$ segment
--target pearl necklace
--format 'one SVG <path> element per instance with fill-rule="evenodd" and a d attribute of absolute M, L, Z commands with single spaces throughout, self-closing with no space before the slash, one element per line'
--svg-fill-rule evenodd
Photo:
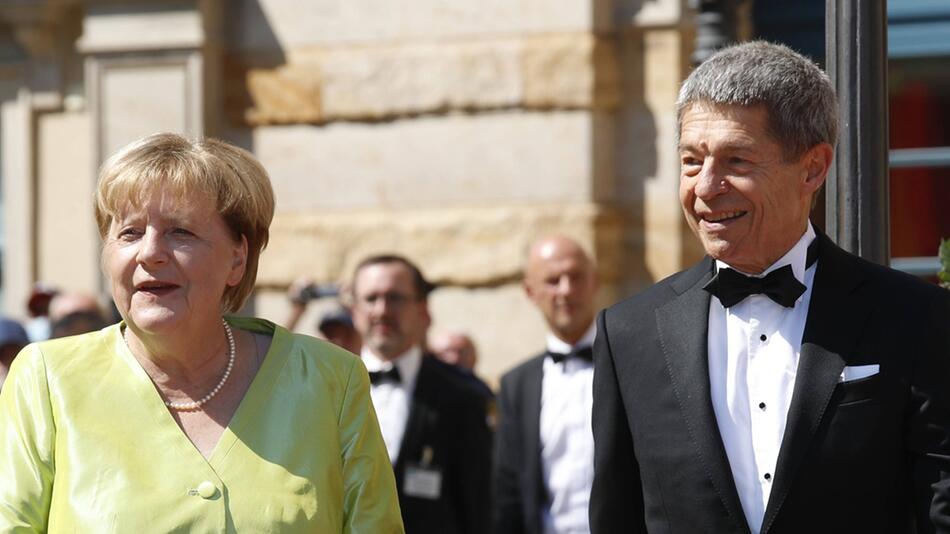
<path fill-rule="evenodd" d="M 233 368 L 236 355 L 236 348 L 232 330 L 226 321 L 223 318 L 222 321 L 228 342 L 229 347 L 228 362 L 225 372 L 214 388 L 206 395 L 202 398 L 196 401 L 186 402 L 176 402 L 164 401 L 164 404 L 171 409 L 179 411 L 193 411 L 198 409 L 209 401 L 220 391 L 227 381 Z M 124 333 L 124 340 L 128 347 L 127 328 Z"/>

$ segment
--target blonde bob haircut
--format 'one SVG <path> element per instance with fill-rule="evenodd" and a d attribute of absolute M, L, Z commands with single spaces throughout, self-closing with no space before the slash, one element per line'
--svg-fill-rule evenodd
<path fill-rule="evenodd" d="M 215 199 L 217 210 L 237 242 L 244 236 L 248 245 L 248 255 L 243 279 L 236 285 L 226 289 L 222 297 L 223 313 L 233 313 L 240 309 L 254 287 L 260 254 L 268 242 L 270 225 L 275 211 L 274 195 L 267 172 L 251 153 L 245 150 L 215 139 L 190 140 L 175 134 L 160 132 L 130 143 L 111 156 L 101 167 L 95 197 L 95 214 L 100 238 L 105 239 L 114 218 L 121 215 L 130 206 L 141 209 L 152 195 L 159 192 L 183 203 L 198 196 Z"/>

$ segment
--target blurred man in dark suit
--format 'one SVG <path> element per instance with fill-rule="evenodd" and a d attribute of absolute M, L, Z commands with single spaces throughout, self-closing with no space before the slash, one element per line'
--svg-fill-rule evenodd
<path fill-rule="evenodd" d="M 594 263 L 577 243 L 563 235 L 540 239 L 530 247 L 523 286 L 528 297 L 541 312 L 549 328 L 546 351 L 513 369 L 502 378 L 498 402 L 499 419 L 495 453 L 493 522 L 495 534 L 580 534 L 589 532 L 588 503 L 593 471 L 593 439 L 591 431 L 592 388 L 593 368 L 590 349 L 595 337 L 594 298 L 598 284 Z"/>
<path fill-rule="evenodd" d="M 456 369 L 424 352 L 425 335 L 431 322 L 427 297 L 433 287 L 414 264 L 400 255 L 381 255 L 366 258 L 356 267 L 352 284 L 352 310 L 354 323 L 363 338 L 362 359 L 371 375 L 371 394 L 385 442 L 394 466 L 401 508 L 407 534 L 483 534 L 488 530 L 491 453 L 491 433 L 487 425 L 487 400 L 467 382 Z"/>

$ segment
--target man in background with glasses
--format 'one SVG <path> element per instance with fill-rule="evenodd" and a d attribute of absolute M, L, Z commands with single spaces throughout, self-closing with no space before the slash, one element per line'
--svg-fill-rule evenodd
<path fill-rule="evenodd" d="M 401 508 L 407 534 L 446 533 L 485 533 L 488 528 L 491 451 L 491 434 L 487 424 L 486 401 L 456 370 L 425 352 L 424 340 L 431 321 L 427 298 L 434 287 L 408 259 L 395 255 L 376 255 L 363 260 L 356 268 L 352 284 L 352 310 L 354 324 L 364 340 L 361 357 L 370 374 L 372 400 L 395 472 Z"/>

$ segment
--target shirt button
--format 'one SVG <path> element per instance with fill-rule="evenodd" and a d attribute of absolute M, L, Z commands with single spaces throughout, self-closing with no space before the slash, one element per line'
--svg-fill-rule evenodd
<path fill-rule="evenodd" d="M 765 342 L 767 340 L 767 336 L 765 334 L 761 334 L 759 339 L 761 340 L 759 341 Z"/>
<path fill-rule="evenodd" d="M 210 499 L 217 493 L 217 489 L 214 484 L 209 481 L 203 481 L 198 485 L 197 489 L 198 495 L 205 499 Z"/>
<path fill-rule="evenodd" d="M 766 405 L 764 402 L 760 402 L 758 406 L 761 410 L 765 410 L 766 409 Z"/>
<path fill-rule="evenodd" d="M 771 480 L 771 474 L 769 473 L 765 473 L 764 475 L 764 479 L 768 481 Z"/>

